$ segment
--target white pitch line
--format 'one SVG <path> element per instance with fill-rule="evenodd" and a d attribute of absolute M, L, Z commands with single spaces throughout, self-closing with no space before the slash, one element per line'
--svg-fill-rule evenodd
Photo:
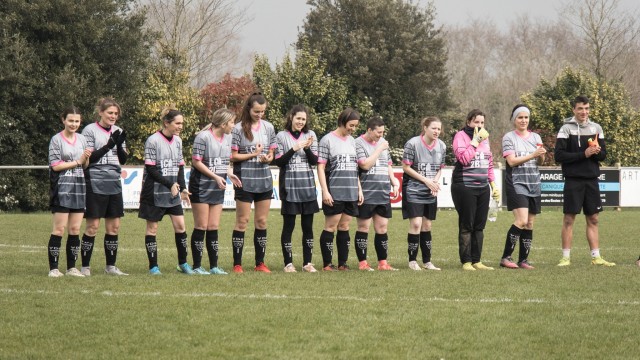
<path fill-rule="evenodd" d="M 397 301 L 393 298 L 375 297 L 369 298 L 350 296 L 311 296 L 280 294 L 235 294 L 220 292 L 214 292 L 210 293 L 202 292 L 175 293 L 151 292 L 116 292 L 108 290 L 94 292 L 89 290 L 71 291 L 32 290 L 5 288 L 0 288 L 0 294 L 53 295 L 72 294 L 112 296 L 117 297 L 154 297 L 177 298 L 225 298 L 259 300 L 300 300 L 305 301 L 312 300 L 347 301 L 366 302 Z M 401 297 L 400 301 L 415 302 L 454 303 L 474 303 L 478 304 L 489 303 L 501 303 L 550 304 L 584 305 L 623 306 L 640 306 L 640 301 L 614 300 L 610 301 L 588 300 L 573 300 L 569 301 L 555 300 L 547 300 L 539 298 L 526 299 L 498 298 L 457 298 L 427 297 L 411 298 Z"/>

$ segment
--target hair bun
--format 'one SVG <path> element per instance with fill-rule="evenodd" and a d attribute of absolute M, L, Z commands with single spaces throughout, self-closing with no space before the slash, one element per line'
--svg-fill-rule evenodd
<path fill-rule="evenodd" d="M 172 111 L 178 111 L 177 106 L 174 104 L 169 104 L 162 109 L 161 113 L 161 117 L 164 117 Z"/>

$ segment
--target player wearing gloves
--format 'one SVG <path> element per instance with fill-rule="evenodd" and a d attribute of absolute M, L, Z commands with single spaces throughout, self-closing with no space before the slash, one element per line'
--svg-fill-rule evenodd
<path fill-rule="evenodd" d="M 466 126 L 453 137 L 453 149 L 456 160 L 453 172 L 451 191 L 454 204 L 459 216 L 459 255 L 464 270 L 493 270 L 493 268 L 482 264 L 481 258 L 484 234 L 483 232 L 487 219 L 490 197 L 499 202 L 500 192 L 494 182 L 493 160 L 488 141 L 489 133 L 484 127 L 485 119 L 484 113 L 477 109 L 470 111 L 466 118 Z"/>
<path fill-rule="evenodd" d="M 86 188 L 86 225 L 81 244 L 81 258 L 82 264 L 81 273 L 86 276 L 91 276 L 90 263 L 93 249 L 101 218 L 105 218 L 104 248 L 106 261 L 105 273 L 111 275 L 128 275 L 115 267 L 118 248 L 118 236 L 120 225 L 120 218 L 124 215 L 124 211 L 121 180 L 121 166 L 127 162 L 128 152 L 126 141 L 126 132 L 115 124 L 121 113 L 120 107 L 112 98 L 105 98 L 100 100 L 96 108 L 99 117 L 98 121 L 85 127 L 82 133 L 86 139 L 88 148 L 93 149 L 88 166 L 85 170 Z"/>

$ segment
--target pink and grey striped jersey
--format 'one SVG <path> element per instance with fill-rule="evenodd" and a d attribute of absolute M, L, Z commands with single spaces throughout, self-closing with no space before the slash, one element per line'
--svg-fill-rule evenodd
<path fill-rule="evenodd" d="M 144 153 L 145 161 L 145 165 L 153 166 L 157 167 L 159 173 L 173 184 L 178 182 L 179 167 L 184 165 L 182 149 L 182 142 L 180 137 L 174 135 L 170 141 L 159 131 L 147 138 L 145 145 Z M 153 186 L 153 204 L 158 207 L 168 208 L 182 204 L 180 196 L 172 196 L 171 189 L 160 183 L 153 181 L 147 182 L 146 179 L 149 175 L 145 169 L 143 177 L 143 186 Z M 151 193 L 143 190 L 142 193 Z"/>
<path fill-rule="evenodd" d="M 64 207 L 71 209 L 81 209 L 85 208 L 85 203 L 86 185 L 82 166 L 77 166 L 70 169 L 58 172 L 52 170 L 52 167 L 65 162 L 74 162 L 81 157 L 85 148 L 87 148 L 86 139 L 80 134 L 74 134 L 74 140 L 70 141 L 65 138 L 61 132 L 53 136 L 50 141 L 49 148 L 49 164 L 51 205 Z"/>
<path fill-rule="evenodd" d="M 428 179 L 434 179 L 438 171 L 445 166 L 446 144 L 438 138 L 435 143 L 430 145 L 426 144 L 423 136 L 416 136 L 407 141 L 404 147 L 403 158 L 402 162 L 408 165 L 418 173 Z M 410 203 L 427 204 L 433 204 L 436 200 L 429 188 L 422 182 L 405 173 L 403 176 L 403 200 Z"/>
<path fill-rule="evenodd" d="M 363 170 L 359 168 L 359 175 L 364 198 L 364 204 L 388 204 L 390 200 L 391 185 L 389 175 L 389 165 L 391 165 L 391 158 L 388 150 L 384 150 L 380 155 L 374 165 L 367 171 Z M 377 143 L 370 143 L 362 135 L 355 140 L 357 159 L 358 164 L 363 163 L 373 153 L 382 138 Z"/>
<path fill-rule="evenodd" d="M 286 200 L 289 202 L 302 202 L 315 201 L 317 197 L 314 175 L 306 154 L 302 148 L 295 153 L 284 167 L 284 178 L 279 181 L 284 181 L 286 193 Z M 318 144 L 315 132 L 310 130 L 305 133 L 301 133 L 299 138 L 295 139 L 291 133 L 285 130 L 278 133 L 276 137 L 277 147 L 277 153 L 276 158 L 280 158 L 290 150 L 298 141 L 302 141 L 312 137 L 315 139 L 309 148 L 313 154 L 318 154 Z"/>
<path fill-rule="evenodd" d="M 237 150 L 239 154 L 245 154 L 254 153 L 258 143 L 263 145 L 262 154 L 267 155 L 270 149 L 277 149 L 275 129 L 272 124 L 264 120 L 260 120 L 255 128 L 252 128 L 253 140 L 249 141 L 245 136 L 243 131 L 241 122 L 237 123 L 232 130 L 232 140 L 231 147 L 232 151 Z M 244 192 L 261 193 L 272 191 L 273 187 L 273 181 L 269 164 L 261 163 L 258 156 L 239 163 L 234 163 L 234 174 L 241 179 Z"/>
<path fill-rule="evenodd" d="M 341 137 L 333 131 L 325 135 L 321 140 L 319 144 L 319 150 L 318 163 L 322 164 L 326 164 L 325 171 L 328 189 L 334 200 L 346 202 L 358 201 L 358 169 L 354 138 L 350 136 Z"/>
<path fill-rule="evenodd" d="M 111 195 L 122 193 L 121 176 L 121 168 L 117 154 L 117 146 L 115 146 L 96 162 L 89 164 L 85 171 L 88 182 L 91 186 L 91 190 L 96 194 Z M 122 130 L 114 124 L 108 132 L 96 122 L 86 126 L 81 133 L 86 137 L 87 147 L 96 150 L 101 148 L 106 145 L 112 133 L 117 130 Z M 126 142 L 121 146 L 126 149 Z"/>
<path fill-rule="evenodd" d="M 515 167 L 511 167 L 507 162 L 506 171 L 506 185 L 514 188 L 517 194 L 533 197 L 541 196 L 540 174 L 537 164 L 537 159 L 534 158 L 526 162 Z M 502 143 L 503 158 L 513 154 L 517 157 L 526 156 L 536 151 L 537 145 L 543 143 L 540 137 L 537 133 L 529 132 L 528 137 L 523 137 L 515 131 L 511 131 L 503 136 Z"/>
<path fill-rule="evenodd" d="M 213 173 L 225 179 L 227 178 L 227 171 L 229 166 L 231 153 L 231 135 L 223 134 L 221 138 L 216 138 L 212 128 L 197 134 L 193 144 L 192 155 L 192 159 L 200 161 Z M 196 194 L 201 202 L 211 204 L 220 204 L 224 202 L 224 189 L 219 188 L 217 182 L 209 177 L 203 174 L 196 168 L 192 166 L 189 181 L 189 189 L 192 194 Z"/>

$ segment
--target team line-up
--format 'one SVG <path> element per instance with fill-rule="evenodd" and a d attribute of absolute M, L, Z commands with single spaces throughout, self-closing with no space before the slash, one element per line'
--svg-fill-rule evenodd
<path fill-rule="evenodd" d="M 308 111 L 304 105 L 296 105 L 287 113 L 285 129 L 277 134 L 272 124 L 264 119 L 267 102 L 262 93 L 254 92 L 246 99 L 237 124 L 235 113 L 225 108 L 215 111 L 209 124 L 195 136 L 192 153 L 192 167 L 188 189 L 185 184 L 181 131 L 185 120 L 178 109 L 167 109 L 161 114 L 162 128 L 146 140 L 144 151 L 145 163 L 138 216 L 146 221 L 145 246 L 151 275 L 160 275 L 156 238 L 159 220 L 169 214 L 174 229 L 178 260 L 177 270 L 185 274 L 228 274 L 218 264 L 218 231 L 227 179 L 233 184 L 236 204 L 236 222 L 232 233 L 233 273 L 243 273 L 242 254 L 253 202 L 254 210 L 255 272 L 271 272 L 265 264 L 268 216 L 273 189 L 270 165 L 279 166 L 282 223 L 281 241 L 285 272 L 296 272 L 292 257 L 292 234 L 299 214 L 302 230 L 303 272 L 317 272 L 312 261 L 314 242 L 313 215 L 320 211 L 312 167 L 316 166 L 322 194 L 323 230 L 319 238 L 323 271 L 349 271 L 350 225 L 354 216 L 358 221 L 354 240 L 359 271 L 375 271 L 367 261 L 368 233 L 373 222 L 377 270 L 396 271 L 387 260 L 387 224 L 392 215 L 391 197 L 398 197 L 400 184 L 393 174 L 388 142 L 382 137 L 386 126 L 379 116 L 368 119 L 365 133 L 357 138 L 352 137 L 361 119 L 357 110 L 347 108 L 338 116 L 336 129 L 319 139 L 309 127 Z M 78 133 L 82 122 L 81 113 L 74 107 L 66 108 L 60 117 L 65 129 L 52 137 L 49 147 L 50 183 L 50 207 L 53 214 L 53 229 L 48 243 L 49 277 L 91 276 L 90 262 L 101 218 L 105 224 L 104 246 L 107 275 L 128 275 L 116 267 L 120 219 L 124 214 L 120 172 L 129 155 L 125 130 L 116 124 L 122 109 L 112 98 L 100 99 L 97 108 L 98 119 Z M 594 266 L 616 266 L 600 256 L 598 233 L 598 214 L 602 209 L 598 183 L 599 163 L 607 157 L 603 129 L 589 119 L 589 99 L 579 95 L 572 103 L 574 116 L 566 120 L 557 136 L 554 153 L 555 161 L 561 163 L 565 183 L 563 195 L 562 258 L 557 266 L 569 266 L 575 216 L 583 211 L 586 218 L 587 237 Z M 455 134 L 451 149 L 456 157 L 450 193 L 459 218 L 458 240 L 460 261 L 464 271 L 494 270 L 481 262 L 485 226 L 491 201 L 498 201 L 501 193 L 494 183 L 493 159 L 489 144 L 484 112 L 474 109 L 467 114 L 465 127 Z M 502 154 L 506 161 L 505 190 L 508 210 L 514 214 L 514 222 L 508 230 L 500 267 L 534 270 L 528 259 L 536 214 L 541 212 L 541 185 L 538 164 L 548 154 L 539 135 L 528 130 L 530 110 L 520 103 L 513 108 L 511 119 L 514 129 L 502 138 Z M 440 137 L 442 125 L 438 117 L 425 117 L 420 124 L 421 134 L 408 140 L 403 150 L 402 217 L 408 220 L 408 267 L 412 270 L 440 270 L 431 260 L 432 241 L 431 228 L 436 219 L 439 184 L 447 147 Z M 195 223 L 190 242 L 193 263 L 188 263 L 188 242 L 182 201 L 191 205 Z M 66 248 L 67 271 L 63 273 L 57 270 L 65 228 L 68 232 Z M 210 270 L 203 267 L 202 260 L 206 248 Z M 337 267 L 333 262 L 334 238 L 337 249 Z M 519 243 L 518 261 L 514 261 L 512 255 Z M 87 222 L 81 239 L 80 228 L 84 217 Z M 82 262 L 80 270 L 75 266 L 79 254 Z"/>

